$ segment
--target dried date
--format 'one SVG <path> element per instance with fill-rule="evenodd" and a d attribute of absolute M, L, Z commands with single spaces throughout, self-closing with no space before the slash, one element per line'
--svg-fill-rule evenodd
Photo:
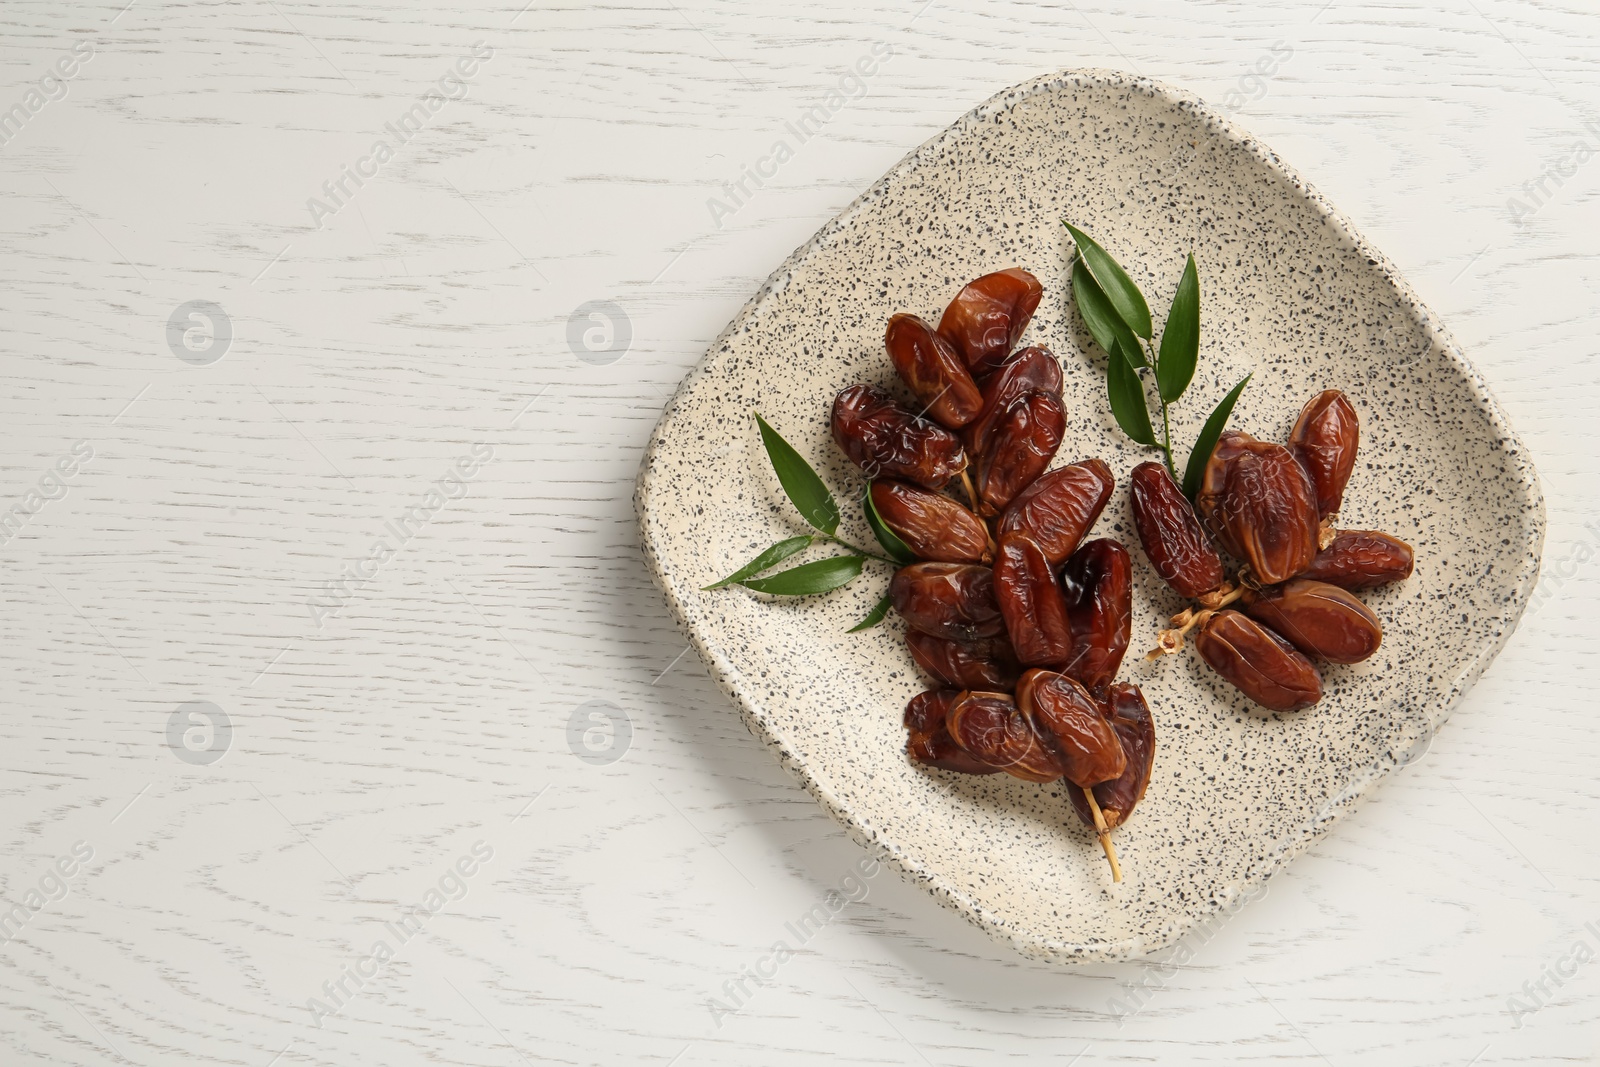
<path fill-rule="evenodd" d="M 1010 533 L 1025 534 L 1038 543 L 1053 566 L 1059 566 L 1074 552 L 1100 515 L 1109 499 L 1114 486 L 1114 479 L 1109 468 L 1102 460 L 1095 458 L 1067 465 L 1042 475 L 1019 494 L 1005 510 L 997 528 L 997 535 L 1003 537 Z"/>
<path fill-rule="evenodd" d="M 1072 637 L 1072 655 L 1060 668 L 1096 694 L 1113 681 L 1130 641 L 1132 609 L 1132 566 L 1126 549 L 1114 539 L 1098 539 L 1085 544 L 1068 559 L 1061 578 Z"/>
<path fill-rule="evenodd" d="M 896 534 L 919 559 L 939 562 L 970 563 L 989 563 L 992 557 L 992 548 L 986 527 L 976 515 L 951 498 L 908 483 L 889 480 L 873 481 L 870 489 L 874 509 L 891 531 Z"/>
<path fill-rule="evenodd" d="M 1156 573 L 1180 596 L 1193 599 L 1217 590 L 1227 579 L 1222 563 L 1188 501 L 1163 465 L 1158 462 L 1146 462 L 1135 468 L 1130 477 L 1132 513 L 1141 543 Z"/>
<path fill-rule="evenodd" d="M 955 744 L 983 765 L 996 768 L 1021 779 L 1040 783 L 1053 781 L 1061 777 L 1061 767 L 1031 719 L 1024 715 L 1009 695 L 989 692 L 967 692 L 961 694 L 949 711 L 946 721 L 948 731 Z"/>
<path fill-rule="evenodd" d="M 1306 579 L 1294 579 L 1280 586 L 1269 587 L 1258 591 L 1246 589 L 1242 598 L 1243 609 L 1249 616 L 1265 624 L 1305 654 L 1336 663 L 1347 664 L 1365 660 L 1378 650 L 1382 635 L 1381 624 L 1375 615 L 1349 592 L 1330 584 Z"/>
<path fill-rule="evenodd" d="M 1144 796 L 1151 776 L 1156 743 L 1153 718 L 1139 688 L 1135 684 L 1119 683 L 1111 687 L 1103 708 L 1117 736 L 1126 758 L 1126 768 L 1119 777 L 1093 786 L 1093 792 L 1109 830 L 1124 823 Z M 1068 795 L 1081 821 L 1091 829 L 1095 826 L 1093 816 L 1081 790 L 1069 790 Z"/>
<path fill-rule="evenodd" d="M 981 565 L 944 563 L 918 563 L 899 569 L 890 582 L 890 597 L 893 607 L 911 627 L 929 635 L 955 641 L 973 641 L 1001 636 L 1005 629 L 996 598 L 994 571 Z"/>
<path fill-rule="evenodd" d="M 1266 585 L 1282 582 L 1304 570 L 1317 555 L 1319 522 L 1314 491 L 1309 477 L 1291 451 L 1282 445 L 1260 441 L 1240 431 L 1224 431 L 1209 461 L 1196 500 L 1196 510 L 1208 531 L 1230 554 L 1248 563 L 1257 581 Z"/>
<path fill-rule="evenodd" d="M 907 754 L 914 762 L 942 769 L 980 775 L 997 773 L 999 769 L 982 763 L 955 743 L 948 731 L 947 716 L 962 695 L 956 689 L 926 691 L 912 698 L 905 709 L 904 721 L 908 731 Z"/>
<path fill-rule="evenodd" d="M 960 429 L 977 417 L 983 403 L 982 395 L 958 352 L 922 319 L 908 314 L 897 314 L 889 319 L 885 342 L 890 359 L 901 378 L 934 420 L 951 429 Z"/>
<path fill-rule="evenodd" d="M 979 511 L 986 516 L 999 515 L 1019 493 L 1045 472 L 1059 447 L 1065 433 L 1065 410 L 1059 397 L 1042 391 L 1028 393 L 1013 404 L 1000 424 L 989 447 L 978 459 L 976 477 Z"/>
<path fill-rule="evenodd" d="M 1315 489 L 1319 516 L 1326 517 L 1337 512 L 1341 506 L 1343 493 L 1354 467 L 1359 440 L 1359 421 L 1353 405 L 1341 390 L 1331 389 L 1319 394 L 1306 404 L 1294 427 L 1289 440 L 1291 450 L 1307 472 Z"/>
<path fill-rule="evenodd" d="M 982 388 L 983 405 L 977 417 L 963 429 L 963 438 L 971 455 L 979 456 L 988 451 L 1001 424 L 1012 405 L 1032 391 L 1047 392 L 1059 398 L 1062 394 L 1063 380 L 1059 362 L 1049 350 L 1041 347 L 1031 347 L 1018 352 L 999 371 L 986 380 Z"/>
<path fill-rule="evenodd" d="M 1328 583 L 1349 590 L 1361 590 L 1403 580 L 1411 575 L 1414 563 L 1414 553 L 1411 546 L 1390 535 L 1376 531 L 1338 530 L 1330 544 L 1319 553 L 1308 568 L 1301 572 L 1302 577 Z"/>
<path fill-rule="evenodd" d="M 932 636 L 916 630 L 908 630 L 904 639 L 914 660 L 922 670 L 939 682 L 957 689 L 1008 691 L 1015 685 L 1021 669 L 1010 641 L 1003 637 L 970 642 L 953 641 Z"/>
<path fill-rule="evenodd" d="M 929 489 L 939 489 L 967 469 L 968 458 L 959 438 L 943 427 L 910 413 L 879 388 L 859 383 L 840 392 L 834 402 L 831 419 L 832 436 L 843 452 L 872 478 L 886 477 L 903 479 Z"/>
<path fill-rule="evenodd" d="M 938 333 L 963 354 L 966 364 L 974 375 L 983 376 L 1000 368 L 1024 331 L 1042 296 L 1042 285 L 1034 275 L 1020 268 L 1011 268 L 983 276 L 967 284 L 945 310 L 939 324 Z"/>
<path fill-rule="evenodd" d="M 1310 661 L 1289 643 L 1266 627 L 1238 611 L 1224 610 L 1210 614 L 1202 624 L 1195 641 L 1196 649 L 1211 668 L 1256 703 L 1275 712 L 1296 711 L 1316 703 L 1322 696 L 1321 677 Z"/>
<path fill-rule="evenodd" d="M 994 586 L 1001 613 L 1019 662 L 1029 666 L 1059 666 L 1069 661 L 1073 654 L 1073 636 L 1065 598 L 1056 580 L 1053 567 L 1038 544 L 1020 533 L 1001 539 L 994 569 Z"/>
<path fill-rule="evenodd" d="M 1115 779 L 1124 773 L 1127 760 L 1117 735 L 1088 691 L 1076 680 L 1064 674 L 1035 669 L 1027 671 L 1018 683 L 1017 702 L 1024 715 L 1032 720 L 1049 745 L 1054 748 L 1063 776 L 1075 785 L 1085 787 Z"/>

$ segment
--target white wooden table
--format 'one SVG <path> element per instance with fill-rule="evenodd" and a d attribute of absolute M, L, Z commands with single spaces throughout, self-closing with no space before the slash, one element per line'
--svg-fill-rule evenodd
<path fill-rule="evenodd" d="M 312 5 L 301 0 L 71 5 L 13 0 L 0 10 L 3 418 L 3 709 L 0 719 L 0 1062 L 36 1064 L 787 1064 L 791 1063 L 1398 1064 L 1600 1063 L 1600 782 L 1594 703 L 1600 488 L 1596 480 L 1600 15 L 1558 0 L 1039 3 L 819 0 L 796 6 L 677 0 L 640 4 Z M 891 873 L 846 883 L 862 854 L 754 742 L 676 632 L 639 559 L 629 497 L 642 446 L 670 390 L 772 267 L 911 148 L 1001 87 L 1070 65 L 1133 68 L 1230 107 L 1393 257 L 1483 370 L 1536 457 L 1550 502 L 1549 579 L 1516 638 L 1426 754 L 1210 939 L 1192 938 L 1170 962 L 1055 971 L 1012 956 Z M 846 103 L 736 211 L 711 209 L 793 120 L 844 84 Z M 832 889 L 865 891 L 781 967 L 766 961 L 774 941 Z M 877 41 L 893 52 L 868 79 L 840 82 Z"/>

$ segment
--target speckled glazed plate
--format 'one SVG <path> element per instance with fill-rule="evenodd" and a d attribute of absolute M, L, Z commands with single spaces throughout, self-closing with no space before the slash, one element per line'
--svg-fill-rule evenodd
<path fill-rule="evenodd" d="M 914 151 L 777 269 L 685 380 L 660 421 L 644 460 L 635 495 L 646 559 L 691 641 L 754 732 L 854 836 L 993 936 L 1034 957 L 1071 963 L 1148 955 L 1242 898 L 1320 836 L 1391 771 L 1417 754 L 1512 633 L 1536 576 L 1545 522 L 1535 471 L 1480 375 L 1384 257 L 1272 153 L 1189 94 L 1123 74 L 1084 70 L 1041 77 L 996 96 Z M 1146 799 L 1116 837 L 1127 881 L 1115 886 L 1092 836 L 1078 824 L 1060 787 L 923 770 L 905 758 L 901 708 L 923 686 L 894 619 L 869 633 L 847 634 L 887 587 L 882 565 L 833 595 L 780 601 L 739 589 L 699 592 L 774 541 L 804 529 L 769 470 L 751 415 L 759 409 L 848 501 L 862 482 L 828 437 L 832 396 L 854 381 L 893 382 L 882 341 L 887 316 L 905 310 L 933 319 L 971 277 L 1016 264 L 1037 273 L 1047 291 L 1024 342 L 1051 346 L 1064 363 L 1069 430 L 1057 462 L 1103 456 L 1120 482 L 1094 533 L 1123 539 L 1135 560 L 1134 645 L 1119 677 L 1141 684 L 1156 717 L 1159 749 Z M 1163 311 L 1191 248 L 1199 261 L 1204 313 L 1200 373 L 1176 416 L 1174 439 L 1191 443 L 1211 406 L 1248 370 L 1256 374 L 1233 419 L 1234 427 L 1282 441 L 1306 398 L 1327 386 L 1346 390 L 1363 418 L 1361 450 L 1340 525 L 1391 531 L 1416 545 L 1418 566 L 1411 580 L 1364 596 L 1386 627 L 1382 649 L 1365 664 L 1325 669 L 1326 698 L 1305 713 L 1264 714 L 1186 652 L 1151 665 L 1138 656 L 1179 603 L 1150 570 L 1132 529 L 1124 479 L 1147 454 L 1119 434 L 1106 408 L 1102 359 L 1070 306 L 1064 217 L 1097 236 Z M 868 543 L 858 509 L 851 506 L 841 535 Z"/>

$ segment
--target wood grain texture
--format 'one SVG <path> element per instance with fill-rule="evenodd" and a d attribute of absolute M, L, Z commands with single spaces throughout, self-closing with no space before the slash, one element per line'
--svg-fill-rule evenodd
<path fill-rule="evenodd" d="M 0 111 L 21 100 L 78 41 L 94 56 L 0 148 L 0 353 L 5 369 L 0 511 L 20 501 L 77 440 L 95 455 L 3 548 L 0 898 L 19 904 L 81 840 L 94 854 L 0 951 L 0 1043 L 6 1063 L 497 1064 L 999 1063 L 1420 1064 L 1600 1063 L 1600 962 L 1551 979 L 1600 915 L 1592 622 L 1600 595 L 1600 485 L 1593 474 L 1599 164 L 1570 153 L 1582 139 L 1600 156 L 1599 16 L 1575 2 L 1470 0 L 1433 9 L 1373 0 L 1283 3 L 818 3 L 767 10 L 732 3 L 371 5 L 118 3 L 77 9 L 20 0 L 0 12 Z M 1223 101 L 1393 257 L 1483 370 L 1540 464 L 1550 509 L 1546 587 L 1512 643 L 1423 758 L 1212 936 L 1163 969 L 1138 964 L 1056 972 L 1013 957 L 887 871 L 725 1019 L 709 1010 L 862 856 L 753 740 L 685 647 L 639 561 L 629 497 L 641 447 L 672 387 L 775 264 L 911 148 L 1001 87 L 1069 65 L 1130 68 Z M 719 220 L 706 206 L 880 39 L 895 56 L 743 206 Z M 306 205 L 481 40 L 494 55 L 318 230 Z M 319 626 L 308 607 L 477 443 L 493 457 Z M 494 855 L 330 1018 L 308 1009 L 480 840 Z M 224 308 L 234 337 L 221 361 L 195 367 L 167 348 L 168 315 L 197 298 Z M 165 742 L 175 708 L 210 700 L 232 720 L 230 751 L 208 767 L 183 762 Z M 622 306 L 633 338 L 620 360 L 595 366 L 568 347 L 568 316 L 591 299 Z M 573 710 L 601 699 L 627 713 L 632 742 L 616 763 L 588 764 L 568 744 Z M 1543 978 L 1545 1007 L 1516 1019 L 1507 1000 Z M 1548 173 L 1537 209 L 1519 223 L 1507 203 Z M 1259 83 L 1244 80 L 1277 44 L 1294 53 Z M 1119 1021 L 1110 1003 L 1142 982 L 1144 1009 Z"/>

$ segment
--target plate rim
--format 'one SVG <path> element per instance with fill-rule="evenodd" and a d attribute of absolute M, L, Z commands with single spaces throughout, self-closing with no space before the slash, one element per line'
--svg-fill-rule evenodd
<path fill-rule="evenodd" d="M 645 447 L 635 485 L 634 506 L 643 558 L 675 621 L 752 733 L 860 846 L 900 869 L 944 906 L 955 911 L 995 940 L 1034 960 L 1074 965 L 1119 961 L 1149 955 L 1175 943 L 1256 891 L 1355 809 L 1391 772 L 1412 761 L 1415 745 L 1430 740 L 1508 642 L 1526 608 L 1539 574 L 1546 531 L 1546 505 L 1533 459 L 1484 378 L 1439 319 L 1384 254 L 1373 246 L 1349 219 L 1271 149 L 1192 92 L 1146 77 L 1106 68 L 1069 68 L 1039 75 L 999 91 L 915 147 L 775 268 L 685 375 L 664 408 Z M 656 490 L 653 466 L 682 397 L 706 374 L 707 364 L 742 323 L 782 289 L 795 268 L 840 233 L 893 182 L 931 161 L 946 144 L 969 134 L 978 125 L 1034 96 L 1071 87 L 1119 89 L 1164 101 L 1193 114 L 1217 137 L 1231 142 L 1286 179 L 1327 222 L 1346 236 L 1406 305 L 1407 312 L 1466 379 L 1501 443 L 1528 515 L 1525 551 L 1503 611 L 1484 622 L 1496 628 L 1458 671 L 1440 708 L 1417 739 L 1356 770 L 1343 790 L 1278 841 L 1259 866 L 1201 912 L 1168 920 L 1157 937 L 1137 935 L 1114 941 L 1088 940 L 1081 943 L 1028 935 L 992 914 L 982 903 L 901 852 L 874 827 L 863 823 L 765 726 L 759 701 L 736 682 L 738 670 L 724 652 L 692 625 L 682 595 L 668 575 L 650 531 L 650 508 Z"/>

